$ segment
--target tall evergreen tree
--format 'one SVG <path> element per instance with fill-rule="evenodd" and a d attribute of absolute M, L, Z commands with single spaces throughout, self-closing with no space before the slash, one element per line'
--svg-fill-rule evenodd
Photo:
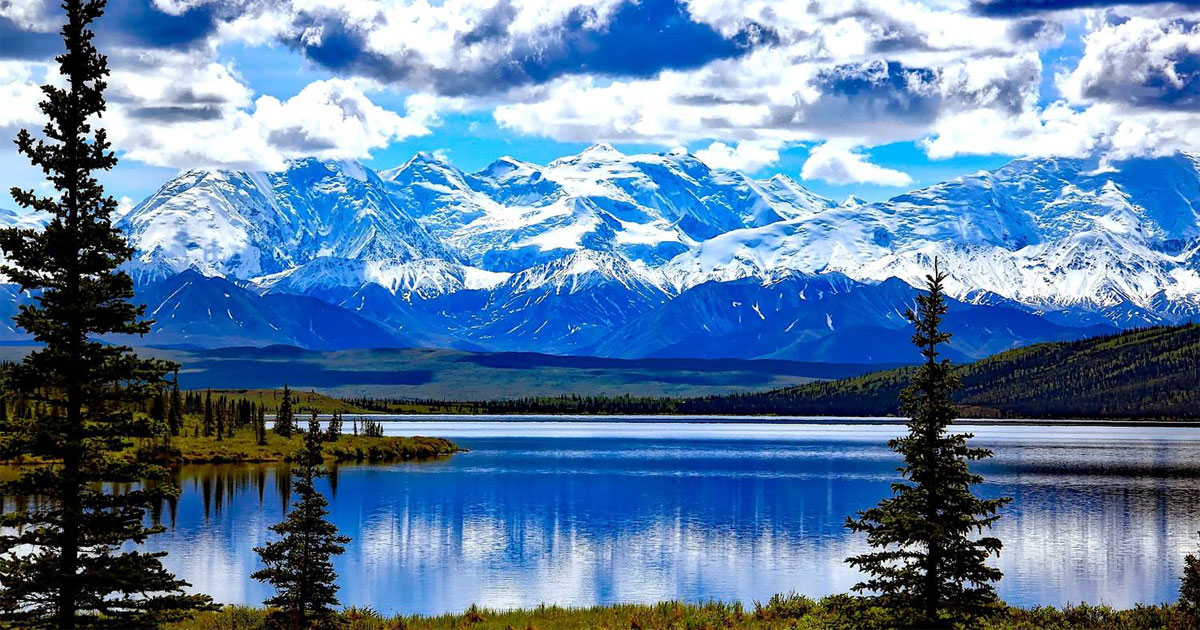
<path fill-rule="evenodd" d="M 204 401 L 202 429 L 203 427 L 203 435 L 207 437 L 212 435 L 214 422 L 214 415 L 213 402 L 211 396 L 211 390 L 207 390 Z"/>
<path fill-rule="evenodd" d="M 292 406 L 292 400 L 291 391 L 285 382 L 281 401 L 275 418 L 274 427 L 275 432 L 284 437 L 291 437 L 295 428 L 295 421 Z"/>
<path fill-rule="evenodd" d="M 182 408 L 183 404 L 178 383 L 178 369 L 176 369 L 171 384 L 171 393 L 169 401 L 168 414 L 167 420 L 169 429 L 172 435 L 179 436 L 182 426 Z"/>
<path fill-rule="evenodd" d="M 338 606 L 336 577 L 331 558 L 342 553 L 350 538 L 338 534 L 336 526 L 327 520 L 327 501 L 315 487 L 315 479 L 328 473 L 323 468 L 322 445 L 324 438 L 315 411 L 309 423 L 302 448 L 296 456 L 293 489 L 298 501 L 284 521 L 271 527 L 272 531 L 281 536 L 280 540 L 255 549 L 266 567 L 252 574 L 252 578 L 270 583 L 277 593 L 263 603 L 278 609 L 274 616 L 277 624 L 292 630 L 333 627 L 335 620 L 334 606 Z"/>
<path fill-rule="evenodd" d="M 65 87 L 43 86 L 42 111 L 49 119 L 39 140 L 23 129 L 16 138 L 17 149 L 46 174 L 57 194 L 41 197 L 32 190 L 11 190 L 18 205 L 51 215 L 43 231 L 11 227 L 0 231 L 0 246 L 9 261 L 0 271 L 35 297 L 35 304 L 22 306 L 14 321 L 42 345 L 11 370 L 10 388 L 37 404 L 36 414 L 0 425 L 0 458 L 34 455 L 52 463 L 24 470 L 16 480 L 0 483 L 0 495 L 29 497 L 0 516 L 0 625 L 27 628 L 142 628 L 183 617 L 209 600 L 183 594 L 185 584 L 166 571 L 160 561 L 163 554 L 121 549 L 143 542 L 162 528 L 144 526 L 147 511 L 175 492 L 161 467 L 132 463 L 116 456 L 135 437 L 153 437 L 148 420 L 132 411 L 157 391 L 170 364 L 135 356 L 128 347 L 99 343 L 97 336 L 107 334 L 145 334 L 150 328 L 142 307 L 132 304 L 132 280 L 118 268 L 133 252 L 109 219 L 118 205 L 97 182 L 94 172 L 109 170 L 117 163 L 104 131 L 91 126 L 105 109 L 106 58 L 95 49 L 89 25 L 103 13 L 104 0 L 63 0 L 67 23 L 61 29 L 66 51 L 56 57 Z M 137 484 L 132 491 L 114 492 L 118 484 Z"/>
<path fill-rule="evenodd" d="M 216 441 L 222 441 L 224 436 L 226 421 L 226 406 L 224 397 L 222 396 L 217 401 L 215 409 L 215 425 Z"/>
<path fill-rule="evenodd" d="M 151 407 L 149 413 L 150 419 L 157 424 L 161 424 L 165 429 L 166 425 L 166 408 L 167 402 L 165 390 L 161 387 L 157 387 L 151 403 Z"/>
<path fill-rule="evenodd" d="M 902 455 L 905 463 L 899 470 L 903 480 L 892 485 L 893 495 L 845 523 L 851 530 L 865 534 L 874 551 L 846 560 L 871 577 L 853 587 L 855 591 L 875 593 L 878 603 L 895 614 L 897 624 L 923 628 L 945 628 L 970 625 L 979 617 L 994 609 L 997 599 L 992 583 L 1003 577 L 999 570 L 985 564 L 989 556 L 1000 553 L 1001 540 L 981 534 L 999 517 L 998 511 L 1009 499 L 980 499 L 972 493 L 971 486 L 982 482 L 982 477 L 969 471 L 969 462 L 992 457 L 989 450 L 967 446 L 971 434 L 951 434 L 946 430 L 958 414 L 950 398 L 959 385 L 947 359 L 939 359 L 939 347 L 951 338 L 940 326 L 947 309 L 943 293 L 944 274 L 935 262 L 933 274 L 926 277 L 927 293 L 917 297 L 917 310 L 905 313 L 916 328 L 912 342 L 920 348 L 924 361 L 901 396 L 901 408 L 909 418 L 907 435 L 888 441 L 888 447 Z"/>
<path fill-rule="evenodd" d="M 256 426 L 257 444 L 264 447 L 267 443 L 266 438 L 265 406 L 261 404 L 258 409 L 258 414 L 256 422 Z"/>

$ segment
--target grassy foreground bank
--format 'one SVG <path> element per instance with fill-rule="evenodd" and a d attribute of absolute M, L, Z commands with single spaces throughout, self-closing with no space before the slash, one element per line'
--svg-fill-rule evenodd
<path fill-rule="evenodd" d="M 619 605 L 577 609 L 552 606 L 506 611 L 472 608 L 460 614 L 431 617 L 415 616 L 386 617 L 368 609 L 347 609 L 341 613 L 342 630 L 591 630 L 853 630 L 894 627 L 879 608 L 864 606 L 859 599 L 846 596 L 831 596 L 818 601 L 800 595 L 776 596 L 749 609 L 737 603 L 686 604 L 670 601 L 652 605 Z M 1101 606 L 1078 605 L 1061 608 L 1042 607 L 1031 609 L 1008 607 L 975 626 L 981 630 L 1192 630 L 1200 629 L 1200 621 L 1174 605 L 1140 606 L 1124 611 Z M 200 614 L 194 619 L 166 626 L 167 630 L 268 630 L 267 615 L 263 608 L 234 606 Z"/>

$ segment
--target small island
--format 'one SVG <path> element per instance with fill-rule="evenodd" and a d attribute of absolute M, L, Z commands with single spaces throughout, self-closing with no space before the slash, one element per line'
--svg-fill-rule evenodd
<path fill-rule="evenodd" d="M 284 437 L 273 433 L 268 435 L 265 445 L 260 445 L 250 430 L 239 430 L 232 436 L 217 442 L 210 437 L 181 437 L 173 439 L 170 444 L 150 444 L 136 449 L 137 458 L 142 461 L 170 464 L 260 463 L 276 463 L 291 462 L 303 443 L 303 435 Z M 454 443 L 443 438 L 415 436 L 411 437 L 387 436 L 342 435 L 335 441 L 328 442 L 323 450 L 326 461 L 340 463 L 385 463 L 414 460 L 424 460 L 447 456 L 463 450 Z"/>

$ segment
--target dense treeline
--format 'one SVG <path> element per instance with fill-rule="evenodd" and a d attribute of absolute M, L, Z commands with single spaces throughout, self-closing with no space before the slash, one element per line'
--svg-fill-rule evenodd
<path fill-rule="evenodd" d="M 963 386 L 953 399 L 967 415 L 1007 417 L 1083 417 L 1149 419 L 1186 419 L 1200 416 L 1200 324 L 1149 328 L 1077 341 L 1041 344 L 1006 352 L 956 369 Z M 913 368 L 903 368 L 843 380 L 808 384 L 771 392 L 737 397 L 716 397 L 705 401 L 719 408 L 731 402 L 748 413 L 863 415 L 887 415 L 897 413 L 897 395 L 911 377 Z"/>
<path fill-rule="evenodd" d="M 1010 351 L 973 363 L 954 367 L 964 387 L 953 397 L 963 415 L 990 417 L 1080 417 L 1150 419 L 1188 419 L 1200 416 L 1200 324 L 1147 328 L 1071 342 L 1046 343 Z M 917 369 L 908 366 L 839 380 L 814 382 L 779 390 L 681 399 L 625 396 L 606 397 L 569 395 L 480 401 L 353 399 L 345 402 L 371 411 L 405 413 L 504 414 L 615 414 L 882 416 L 898 415 L 898 397 Z"/>
<path fill-rule="evenodd" d="M 435 399 L 407 399 L 347 398 L 341 400 L 353 406 L 375 412 L 390 413 L 504 414 L 666 414 L 679 413 L 680 400 L 671 398 L 637 397 L 625 395 L 611 397 L 568 394 L 559 396 L 524 397 L 513 399 L 474 401 L 459 401 Z"/>

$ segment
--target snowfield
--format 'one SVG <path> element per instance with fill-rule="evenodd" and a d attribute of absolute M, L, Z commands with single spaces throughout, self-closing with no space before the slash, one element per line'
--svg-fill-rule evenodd
<path fill-rule="evenodd" d="M 682 152 L 626 155 L 603 143 L 543 166 L 505 157 L 472 174 L 426 152 L 379 174 L 355 162 L 297 159 L 283 172 L 188 171 L 172 179 L 118 220 L 138 250 L 128 267 L 143 294 L 172 304 L 154 334 L 173 343 L 255 342 L 255 330 L 268 330 L 274 344 L 293 321 L 249 330 L 236 309 L 214 307 L 214 300 L 236 301 L 244 312 L 272 296 L 297 296 L 321 302 L 320 325 L 334 325 L 342 311 L 355 329 L 392 343 L 615 356 L 724 356 L 838 360 L 894 360 L 905 341 L 903 311 L 936 256 L 950 273 L 949 289 L 962 327 L 956 349 L 964 359 L 1038 340 L 1071 338 L 1119 327 L 1200 319 L 1200 157 L 1190 154 L 1123 162 L 1101 170 L 1095 160 L 1020 158 L 999 169 L 965 176 L 876 203 L 824 199 L 783 174 L 760 180 L 709 166 Z M 37 226 L 44 218 L 0 211 L 4 225 Z M 865 353 L 860 339 L 875 334 L 879 349 Z M 342 339 L 318 332 L 290 339 L 299 346 L 311 337 Z"/>

